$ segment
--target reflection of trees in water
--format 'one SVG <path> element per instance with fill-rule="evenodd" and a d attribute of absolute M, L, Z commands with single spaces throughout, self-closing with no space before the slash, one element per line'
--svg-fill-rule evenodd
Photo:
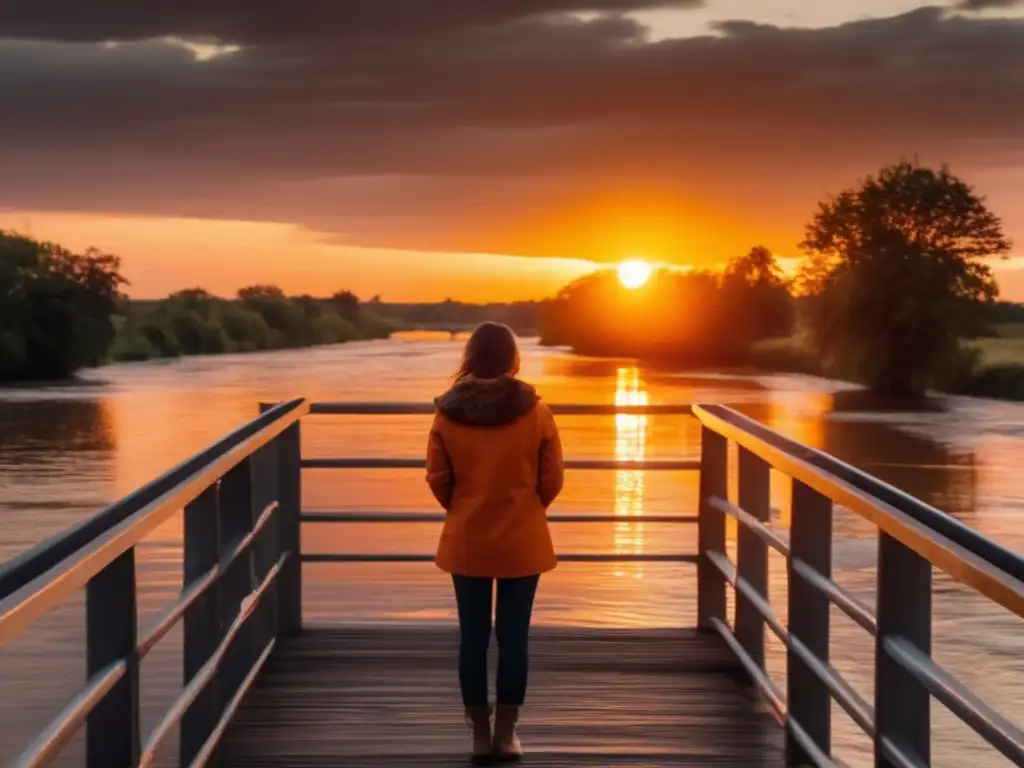
<path fill-rule="evenodd" d="M 973 453 L 952 451 L 940 443 L 889 425 L 873 422 L 836 421 L 827 420 L 824 432 L 824 450 L 933 506 L 955 515 L 972 512 L 975 507 L 978 477 Z"/>
<path fill-rule="evenodd" d="M 970 514 L 976 507 L 978 475 L 973 453 L 953 451 L 943 444 L 878 420 L 847 420 L 820 415 L 812 440 L 787 428 L 781 429 L 792 437 L 812 445 L 940 509 L 955 515 Z M 737 410 L 762 423 L 772 425 L 775 414 L 771 403 L 752 402 L 735 405 Z M 837 413 L 878 413 L 877 403 L 836 396 Z"/>
<path fill-rule="evenodd" d="M 46 455 L 78 451 L 90 451 L 111 452 L 117 446 L 109 408 L 100 400 L 71 400 L 51 399 L 22 402 L 0 402 L 0 451 L 9 461 L 36 460 Z"/>

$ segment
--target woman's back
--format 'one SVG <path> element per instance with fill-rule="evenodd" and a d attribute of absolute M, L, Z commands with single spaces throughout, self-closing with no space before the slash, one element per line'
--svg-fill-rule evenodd
<path fill-rule="evenodd" d="M 541 402 L 533 388 L 509 375 L 490 379 L 464 378 L 437 401 L 438 412 L 430 434 L 428 453 L 428 481 L 436 498 L 449 511 L 438 549 L 437 564 L 442 570 L 463 575 L 507 578 L 540 573 L 554 568 L 555 558 L 546 519 L 546 509 L 561 489 L 563 471 L 560 442 L 550 410 Z"/>
<path fill-rule="evenodd" d="M 452 574 L 460 624 L 459 681 L 467 720 L 473 732 L 473 763 L 518 760 L 523 752 L 516 731 L 519 709 L 525 699 L 528 667 L 528 638 L 533 604 L 541 574 L 554 568 L 556 563 L 545 511 L 561 490 L 564 470 L 559 436 L 550 410 L 542 403 L 533 388 L 515 378 L 521 364 L 514 334 L 507 326 L 488 322 L 477 327 L 468 341 L 452 388 L 436 401 L 437 412 L 427 443 L 427 482 L 447 514 L 436 557 L 439 568 Z M 499 657 L 493 739 L 488 694 L 487 655 L 492 625 L 492 603 L 496 592 L 494 628 L 498 639 Z"/>

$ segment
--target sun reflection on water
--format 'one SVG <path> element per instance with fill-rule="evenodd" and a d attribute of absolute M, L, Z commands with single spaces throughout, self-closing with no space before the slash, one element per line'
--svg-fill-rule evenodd
<path fill-rule="evenodd" d="M 644 470 L 616 470 L 614 494 L 614 515 L 617 519 L 614 528 L 614 550 L 616 554 L 642 554 L 644 550 L 644 525 L 642 521 L 645 499 Z M 615 456 L 618 461 L 642 461 L 645 457 L 648 415 L 616 414 Z M 616 405 L 646 405 L 648 401 L 648 392 L 637 368 L 633 367 L 617 369 L 615 400 Z M 629 564 L 618 564 L 615 573 L 617 577 L 632 576 L 640 580 L 644 574 L 642 563 Z"/>

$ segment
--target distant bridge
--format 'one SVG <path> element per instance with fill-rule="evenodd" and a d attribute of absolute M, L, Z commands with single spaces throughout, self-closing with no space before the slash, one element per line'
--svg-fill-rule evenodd
<path fill-rule="evenodd" d="M 453 322 L 410 322 L 400 325 L 395 332 L 423 331 L 448 333 L 453 337 L 461 333 L 471 333 L 481 322 L 469 322 L 465 323 Z M 538 335 L 536 329 L 530 328 L 519 328 L 513 326 L 513 330 L 518 336 L 525 337 Z"/>

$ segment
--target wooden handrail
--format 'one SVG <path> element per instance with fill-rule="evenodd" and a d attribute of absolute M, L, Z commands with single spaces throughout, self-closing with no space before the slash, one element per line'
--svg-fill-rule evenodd
<path fill-rule="evenodd" d="M 870 522 L 908 547 L 953 578 L 975 589 L 981 594 L 1019 616 L 1024 617 L 1024 582 L 984 558 L 904 512 L 853 486 L 838 477 L 795 456 L 787 450 L 768 443 L 737 425 L 723 418 L 718 408 L 713 412 L 705 406 L 694 406 L 694 415 L 708 428 L 744 447 L 781 472 L 799 481 Z"/>
<path fill-rule="evenodd" d="M 230 470 L 298 421 L 308 411 L 308 406 L 302 404 L 195 471 L 192 475 L 147 504 L 94 540 L 81 551 L 40 575 L 30 585 L 29 594 L 17 593 L 0 602 L 0 644 L 8 644 L 39 618 L 63 602 L 115 559 L 144 539 L 171 516 L 195 499 Z"/>
<path fill-rule="evenodd" d="M 787 765 L 832 765 L 829 697 L 835 700 L 874 741 L 878 767 L 930 765 L 930 698 L 935 697 L 1006 757 L 1024 765 L 1024 731 L 1001 716 L 931 659 L 931 567 L 936 567 L 1019 616 L 1024 618 L 1024 560 L 942 513 L 828 455 L 799 444 L 723 406 L 694 406 L 694 415 L 704 426 L 700 512 L 701 540 L 699 565 L 707 564 L 716 580 L 703 571 L 699 588 L 704 595 L 701 623 L 721 634 L 775 710 L 783 714 L 787 733 Z M 832 504 L 839 505 L 874 524 L 879 532 L 879 579 L 876 612 L 849 594 L 831 578 Z M 837 606 L 875 638 L 875 705 L 870 707 L 828 662 L 829 604 Z M 794 483 L 791 535 L 788 545 L 743 505 L 768 505 L 769 488 L 764 479 L 768 466 L 788 475 Z M 768 600 L 763 557 L 768 546 L 783 554 L 789 565 L 789 627 L 782 627 Z M 771 628 L 787 648 L 788 692 L 784 695 L 765 670 L 760 643 L 748 647 L 749 627 Z M 725 500 L 727 441 L 740 447 L 740 505 Z M 734 518 L 740 525 L 740 562 L 734 565 L 724 553 L 724 517 Z M 722 583 L 731 585 L 737 594 L 736 627 L 729 627 L 719 595 Z"/>

